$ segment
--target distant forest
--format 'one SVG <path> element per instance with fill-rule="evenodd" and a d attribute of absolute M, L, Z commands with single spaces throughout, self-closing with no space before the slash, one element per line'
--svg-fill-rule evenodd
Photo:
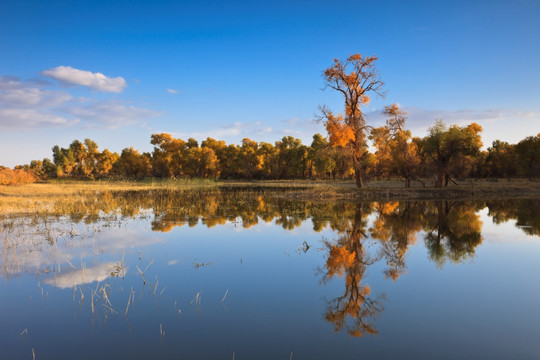
<path fill-rule="evenodd" d="M 89 139 L 82 141 L 74 140 L 66 149 L 57 145 L 52 148 L 52 159 L 34 160 L 29 164 L 17 166 L 13 169 L 0 168 L 0 184 L 32 182 L 38 179 L 61 178 L 90 179 L 118 177 L 123 178 L 143 178 L 147 177 L 166 178 L 267 179 L 354 179 L 353 161 L 346 148 L 338 144 L 332 145 L 322 134 L 314 134 L 311 146 L 303 145 L 301 140 L 287 135 L 273 144 L 265 142 L 257 142 L 245 137 L 240 145 L 227 144 L 223 141 L 208 138 L 200 144 L 193 138 L 187 140 L 177 139 L 166 133 L 151 135 L 151 144 L 155 146 L 151 153 L 141 153 L 133 148 L 125 148 L 120 154 L 106 150 L 100 151 L 97 144 Z M 486 151 L 481 151 L 481 127 L 475 123 L 462 127 L 455 125 L 447 126 L 441 121 L 437 121 L 424 138 L 412 137 L 410 131 L 399 129 L 393 130 L 388 126 L 371 129 L 370 138 L 374 151 L 365 151 L 362 159 L 363 175 L 366 180 L 397 178 L 404 179 L 404 186 L 410 186 L 411 181 L 418 181 L 425 185 L 444 187 L 456 179 L 473 178 L 505 178 L 520 177 L 531 178 L 540 176 L 540 135 L 526 137 L 515 145 L 497 139 Z"/>

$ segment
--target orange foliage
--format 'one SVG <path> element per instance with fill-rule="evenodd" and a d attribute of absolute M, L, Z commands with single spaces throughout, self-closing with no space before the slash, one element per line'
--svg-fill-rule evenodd
<path fill-rule="evenodd" d="M 326 263 L 326 267 L 328 271 L 328 277 L 330 278 L 336 275 L 343 276 L 345 270 L 353 265 L 356 255 L 355 251 L 351 252 L 344 247 L 339 247 L 334 245 L 331 249 Z"/>
<path fill-rule="evenodd" d="M 37 181 L 37 179 L 32 171 L 28 170 L 17 169 L 13 170 L 5 167 L 0 167 L 0 185 L 18 185 L 32 183 Z"/>
<path fill-rule="evenodd" d="M 394 212 L 399 205 L 399 202 L 388 202 L 384 203 L 379 203 L 379 205 L 378 210 L 380 214 L 385 215 L 389 215 Z"/>
<path fill-rule="evenodd" d="M 342 115 L 334 116 L 330 111 L 327 115 L 327 119 L 325 123 L 331 145 L 335 147 L 339 146 L 344 147 L 350 142 L 355 141 L 355 136 L 353 130 L 348 125 L 344 123 Z"/>

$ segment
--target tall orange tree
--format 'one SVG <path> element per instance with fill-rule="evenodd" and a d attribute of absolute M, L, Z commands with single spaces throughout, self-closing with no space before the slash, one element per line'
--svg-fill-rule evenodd
<path fill-rule="evenodd" d="M 365 115 L 361 109 L 370 102 L 370 94 L 383 95 L 383 84 L 375 65 L 378 58 L 374 56 L 363 56 L 359 54 L 353 54 L 344 60 L 334 59 L 334 64 L 325 70 L 323 74 L 326 88 L 334 89 L 343 95 L 345 102 L 344 114 L 335 114 L 325 107 L 321 107 L 321 118 L 328 132 L 332 146 L 343 147 L 352 157 L 357 187 L 362 188 L 363 184 L 362 160 L 367 152 L 367 138 L 369 127 L 366 122 Z"/>

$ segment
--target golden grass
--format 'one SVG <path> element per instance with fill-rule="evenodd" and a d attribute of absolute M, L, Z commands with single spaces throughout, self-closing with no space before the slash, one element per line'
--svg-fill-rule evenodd
<path fill-rule="evenodd" d="M 0 186 L 0 216 L 24 213 L 54 214 L 59 215 L 64 211 L 68 213 L 93 194 L 107 191 L 112 192 L 158 190 L 179 190 L 184 191 L 210 189 L 236 189 L 263 188 L 274 191 L 278 195 L 308 199 L 327 199 L 342 198 L 372 200 L 404 199 L 469 198 L 481 197 L 485 198 L 535 196 L 540 196 L 540 182 L 520 179 L 504 180 L 484 180 L 476 181 L 466 180 L 442 189 L 436 189 L 416 183 L 410 188 L 404 188 L 402 181 L 395 180 L 367 182 L 365 189 L 357 190 L 353 181 L 278 180 L 258 181 L 219 181 L 203 179 L 159 180 L 151 179 L 142 181 L 54 181 L 14 186 Z"/>
<path fill-rule="evenodd" d="M 136 191 L 158 189 L 183 189 L 185 190 L 216 187 L 215 182 L 195 181 L 183 181 L 144 181 L 140 182 L 132 181 L 56 181 L 30 184 L 15 186 L 0 186 L 0 215 L 7 215 L 17 213 L 38 213 L 51 212 L 53 206 L 57 207 L 63 204 L 70 207 L 94 193 L 98 193 L 104 191 Z M 62 210 L 58 208 L 56 212 Z"/>

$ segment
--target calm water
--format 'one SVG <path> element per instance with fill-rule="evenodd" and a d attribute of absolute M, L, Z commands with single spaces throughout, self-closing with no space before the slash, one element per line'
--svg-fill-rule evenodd
<path fill-rule="evenodd" d="M 0 277 L 0 359 L 21 359 L 40 359 L 154 359 L 317 359 L 408 358 L 413 359 L 454 358 L 540 358 L 540 200 L 511 200 L 486 202 L 420 201 L 377 203 L 291 201 L 263 191 L 214 191 L 200 192 L 100 193 L 76 205 L 68 215 L 57 217 L 28 216 L 1 220 Z"/>

